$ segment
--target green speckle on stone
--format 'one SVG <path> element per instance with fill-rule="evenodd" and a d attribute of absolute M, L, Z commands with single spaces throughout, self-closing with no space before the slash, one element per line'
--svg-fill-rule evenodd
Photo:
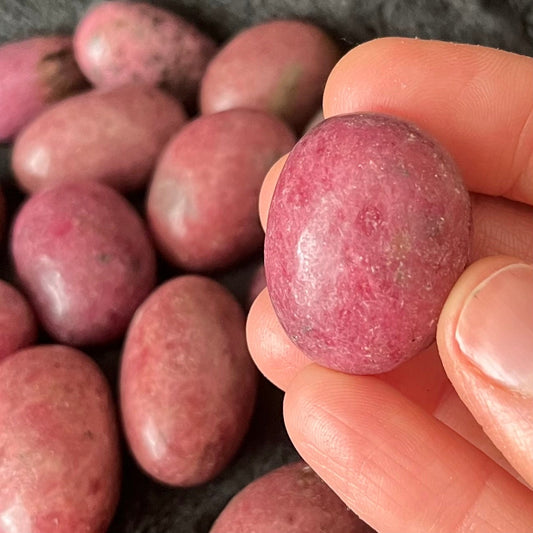
<path fill-rule="evenodd" d="M 102 252 L 97 255 L 97 260 L 102 263 L 106 264 L 110 262 L 112 258 L 111 254 L 106 253 Z"/>
<path fill-rule="evenodd" d="M 282 74 L 277 85 L 272 92 L 272 95 L 269 102 L 269 107 L 271 112 L 279 116 L 286 116 L 294 101 L 298 100 L 297 87 L 303 71 L 302 67 L 298 64 L 293 64 L 288 66 Z"/>

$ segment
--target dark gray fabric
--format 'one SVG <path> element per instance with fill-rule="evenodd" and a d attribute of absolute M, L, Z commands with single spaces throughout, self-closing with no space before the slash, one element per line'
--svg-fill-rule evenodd
<path fill-rule="evenodd" d="M 300 17 L 314 22 L 326 29 L 347 47 L 378 36 L 392 35 L 413 36 L 482 44 L 530 55 L 533 50 L 533 3 L 527 0 L 253 0 L 161 0 L 155 4 L 172 9 L 194 21 L 220 42 L 250 24 L 273 18 Z M 161 487 L 139 471 L 125 451 L 123 491 L 118 511 L 109 533 L 207 533 L 215 517 L 232 495 L 254 478 L 298 456 L 286 436 L 281 417 L 282 394 L 276 388 L 261 380 L 258 401 L 252 426 L 239 454 L 232 464 L 218 479 L 202 487 L 184 490 Z M 70 32 L 91 2 L 86 0 L 0 0 L 0 43 L 43 33 Z M 115 391 L 120 346 L 92 353 L 108 376 Z M 9 147 L 0 147 L 0 175 L 5 183 L 12 214 L 22 197 L 9 180 Z M 246 266 L 224 275 L 221 279 L 241 297 L 251 269 Z M 8 279 L 12 277 L 8 264 L 4 262 L 2 274 Z M 162 265 L 163 276 L 174 275 L 173 270 Z"/>
<path fill-rule="evenodd" d="M 253 23 L 273 18 L 298 17 L 314 21 L 330 31 L 334 36 L 350 45 L 378 36 L 391 35 L 417 36 L 421 38 L 436 38 L 489 45 L 528 54 L 533 50 L 533 4 L 526 0 L 307 0 L 156 0 L 151 2 L 169 8 L 193 20 L 220 40 Z M 0 4 L 0 42 L 53 31 L 71 31 L 80 17 L 92 2 L 88 0 L 3 0 Z"/>

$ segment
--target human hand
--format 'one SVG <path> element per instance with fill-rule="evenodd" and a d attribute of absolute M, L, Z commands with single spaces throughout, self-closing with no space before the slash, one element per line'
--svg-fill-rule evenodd
<path fill-rule="evenodd" d="M 440 316 L 436 345 L 391 372 L 377 376 L 350 376 L 314 365 L 287 338 L 275 316 L 266 291 L 259 295 L 248 316 L 248 339 L 250 350 L 261 372 L 286 392 L 284 414 L 287 430 L 298 452 L 359 516 L 381 533 L 458 532 L 533 532 L 533 298 L 533 255 L 533 59 L 483 47 L 389 37 L 365 43 L 347 54 L 334 69 L 324 93 L 324 116 L 357 111 L 385 112 L 412 121 L 439 140 L 453 155 L 473 196 L 473 259 L 485 258 L 472 263 L 454 287 Z M 273 167 L 264 183 L 260 204 L 261 218 L 265 221 L 271 195 L 282 165 L 282 160 Z"/>

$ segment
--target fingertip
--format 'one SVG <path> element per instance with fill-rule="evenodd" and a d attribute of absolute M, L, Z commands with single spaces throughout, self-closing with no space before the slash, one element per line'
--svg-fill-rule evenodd
<path fill-rule="evenodd" d="M 391 47 L 401 47 L 403 39 L 394 37 L 381 37 L 361 43 L 350 50 L 339 60 L 330 73 L 323 93 L 323 113 L 325 118 L 354 111 L 359 107 L 364 108 L 359 102 L 367 102 L 371 95 L 367 94 L 364 84 L 360 84 L 359 80 L 363 82 L 371 64 L 381 57 L 389 57 Z M 380 69 L 373 69 L 373 76 L 380 76 Z"/>
<path fill-rule="evenodd" d="M 286 154 L 275 162 L 266 175 L 262 185 L 259 197 L 259 213 L 261 224 L 264 230 L 266 230 L 267 221 L 269 208 L 276 184 L 282 169 L 289 154 Z"/>
<path fill-rule="evenodd" d="M 326 397 L 326 404 L 337 403 L 335 399 L 336 391 L 340 388 L 335 385 L 336 379 L 356 380 L 358 377 L 340 373 L 313 363 L 307 365 L 294 375 L 288 388 L 287 386 L 284 403 L 284 410 L 285 414 L 291 416 L 296 412 L 304 412 L 308 410 L 305 408 L 322 402 L 322 396 Z M 376 379 L 372 377 L 368 379 Z"/>
<path fill-rule="evenodd" d="M 305 421 L 301 425 L 300 420 L 306 413 L 311 412 L 314 401 L 315 382 L 314 377 L 316 370 L 312 364 L 311 364 L 298 373 L 294 375 L 289 386 L 286 387 L 283 405 L 283 414 L 287 430 L 293 442 L 300 442 L 301 438 L 301 432 L 299 428 L 306 426 Z"/>
<path fill-rule="evenodd" d="M 533 262 L 533 207 L 523 203 L 517 202 L 500 197 L 495 197 L 479 194 L 471 194 L 472 210 L 472 238 L 471 261 L 477 260 L 488 256 L 501 255 L 514 256 L 528 262 Z"/>
<path fill-rule="evenodd" d="M 459 278 L 449 294 L 441 312 L 437 329 L 437 343 L 442 362 L 447 373 L 454 371 L 454 365 L 466 362 L 457 358 L 461 351 L 457 342 L 456 333 L 458 326 L 459 318 L 467 300 L 481 284 L 495 273 L 511 265 L 525 263 L 519 259 L 512 257 L 500 255 L 501 256 L 490 256 L 482 258 L 468 266 Z"/>
<path fill-rule="evenodd" d="M 533 342 L 533 267 L 513 257 L 497 256 L 484 258 L 468 267 L 452 290 L 442 311 L 437 330 L 437 341 L 444 368 L 457 393 L 489 437 L 500 450 L 509 462 L 528 483 L 533 483 L 533 464 L 529 451 L 533 446 L 533 362 L 531 358 Z"/>
<path fill-rule="evenodd" d="M 269 297 L 267 289 L 264 289 L 255 300 L 248 314 L 246 330 L 249 352 L 260 372 L 275 385 L 284 391 L 295 375 L 304 367 L 310 364 L 310 360 L 291 342 L 278 320 Z"/>
<path fill-rule="evenodd" d="M 533 140 L 533 120 L 531 120 L 533 71 L 533 60 L 529 57 L 487 47 L 438 41 L 392 37 L 387 37 L 366 42 L 354 48 L 341 59 L 331 72 L 324 91 L 323 106 L 325 116 L 364 111 L 386 113 L 413 122 L 435 138 L 449 151 L 456 162 L 470 190 L 493 195 L 501 195 L 527 203 L 533 203 L 533 189 L 531 178 L 533 163 L 530 147 Z"/>
<path fill-rule="evenodd" d="M 368 384 L 375 384 L 378 389 L 382 385 L 374 376 L 353 376 L 334 371 L 313 363 L 306 366 L 293 377 L 285 392 L 283 407 L 284 420 L 288 434 L 301 456 L 311 465 L 320 469 L 328 460 L 336 464 L 337 474 L 348 466 L 337 464 L 338 458 L 346 456 L 346 452 L 357 447 L 354 433 L 343 418 L 355 419 L 361 411 L 372 412 L 375 406 L 369 405 L 364 395 L 357 394 L 359 381 L 365 391 Z M 371 436 L 374 428 L 371 424 L 365 428 L 365 433 Z"/>
<path fill-rule="evenodd" d="M 285 393 L 284 414 L 287 431 L 299 454 L 363 520 L 381 532 L 424 531 L 436 529 L 450 531 L 465 530 L 517 530 L 531 521 L 527 514 L 533 512 L 530 502 L 530 492 L 481 452 L 377 377 L 371 376 L 351 376 L 313 365 L 308 366 L 295 376 Z M 496 502 L 502 505 L 502 498 L 506 498 L 505 513 L 492 511 Z M 425 502 L 424 511 L 420 512 L 420 500 Z"/>

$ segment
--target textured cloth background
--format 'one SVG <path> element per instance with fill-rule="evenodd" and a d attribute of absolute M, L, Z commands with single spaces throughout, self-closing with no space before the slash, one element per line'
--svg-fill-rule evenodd
<path fill-rule="evenodd" d="M 528 0 L 161 0 L 151 2 L 169 8 L 195 21 L 218 39 L 224 39 L 247 25 L 276 17 L 299 17 L 314 21 L 350 45 L 378 36 L 392 35 L 415 36 L 422 38 L 435 38 L 489 45 L 523 53 L 530 53 L 533 49 L 533 3 Z M 44 32 L 71 30 L 80 16 L 91 2 L 87 0 L 0 0 L 0 42 Z"/>
<path fill-rule="evenodd" d="M 391 35 L 414 36 L 487 45 L 530 55 L 533 51 L 533 2 L 526 0 L 176 0 L 162 0 L 153 3 L 171 9 L 195 22 L 219 41 L 223 41 L 237 31 L 253 23 L 274 18 L 300 17 L 315 22 L 327 30 L 347 48 L 373 37 Z M 230 497 L 251 480 L 272 469 L 297 457 L 286 435 L 281 418 L 282 394 L 262 379 L 255 414 L 249 434 L 239 454 L 230 467 L 216 480 L 202 487 L 184 490 L 163 487 L 153 482 L 136 468 L 129 456 L 125 453 L 123 489 L 119 508 L 109 533 L 207 533 L 213 521 Z M 0 0 L 0 43 L 47 32 L 71 32 L 78 19 L 92 2 L 84 0 Z M 13 211 L 21 197 L 9 181 L 9 147 L 1 147 L 0 152 L 0 171 Z M 115 391 L 119 348 L 92 354 L 107 374 Z M 249 266 L 224 275 L 223 281 L 241 297 L 250 271 Z M 4 267 L 4 276 L 10 277 L 9 267 Z"/>

